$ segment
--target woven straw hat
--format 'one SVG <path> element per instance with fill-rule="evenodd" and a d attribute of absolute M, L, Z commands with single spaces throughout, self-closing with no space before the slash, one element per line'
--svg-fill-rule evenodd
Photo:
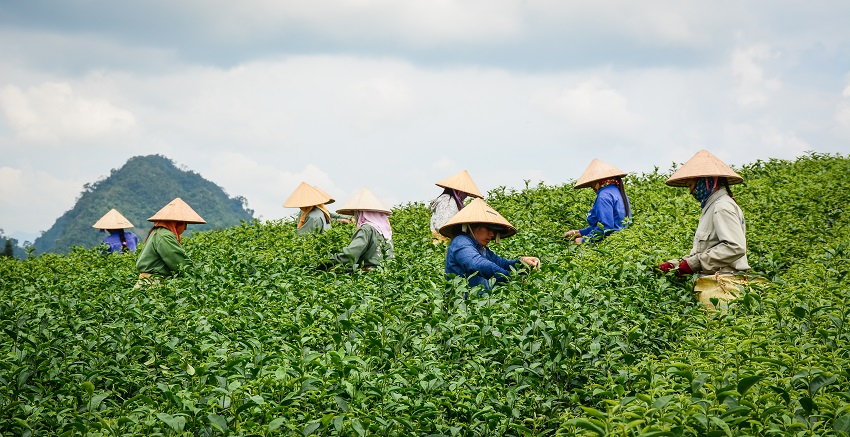
<path fill-rule="evenodd" d="M 616 177 L 622 177 L 628 174 L 598 159 L 594 158 L 587 168 L 577 181 L 573 189 L 578 189 L 592 186 L 594 182 L 605 179 Z"/>
<path fill-rule="evenodd" d="M 449 238 L 453 238 L 462 232 L 462 225 L 476 223 L 494 225 L 505 228 L 505 232 L 499 232 L 501 238 L 513 236 L 518 230 L 482 199 L 476 198 L 468 205 L 461 210 L 444 225 L 439 230 L 440 234 Z"/>
<path fill-rule="evenodd" d="M 705 177 L 725 177 L 730 185 L 743 182 L 743 178 L 724 163 L 712 154 L 705 150 L 701 150 L 677 170 L 673 174 L 666 182 L 667 185 L 672 186 L 685 187 L 689 185 L 690 180 Z"/>
<path fill-rule="evenodd" d="M 200 216 L 187 204 L 179 197 L 173 200 L 147 220 L 152 222 L 159 221 L 178 221 L 193 224 L 204 224 L 207 222 Z"/>
<path fill-rule="evenodd" d="M 391 215 L 392 211 L 372 193 L 367 188 L 362 188 L 343 204 L 337 211 L 338 214 L 354 215 L 356 211 L 365 210 L 383 212 Z"/>
<path fill-rule="evenodd" d="M 111 230 L 133 228 L 134 226 L 132 223 L 115 209 L 113 208 L 96 222 L 92 227 L 99 229 Z"/>
<path fill-rule="evenodd" d="M 302 182 L 284 203 L 283 206 L 289 208 L 298 208 L 331 203 L 335 201 L 326 193 L 317 187 L 310 185 L 305 182 Z"/>
<path fill-rule="evenodd" d="M 435 184 L 440 187 L 452 189 L 466 193 L 473 197 L 483 198 L 483 196 L 478 188 L 475 184 L 466 170 L 464 170 Z"/>
<path fill-rule="evenodd" d="M 330 195 L 319 187 L 317 186 L 311 186 L 315 189 L 321 193 L 329 199 L 325 204 L 328 204 L 333 203 L 336 201 Z"/>

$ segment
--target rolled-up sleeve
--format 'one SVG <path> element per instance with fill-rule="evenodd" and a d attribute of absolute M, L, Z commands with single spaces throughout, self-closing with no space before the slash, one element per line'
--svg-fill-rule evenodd
<path fill-rule="evenodd" d="M 355 264 L 359 262 L 368 248 L 370 243 L 370 238 L 366 230 L 363 226 L 355 232 L 349 245 L 343 249 L 341 253 L 336 254 L 331 257 L 333 261 L 340 264 Z"/>

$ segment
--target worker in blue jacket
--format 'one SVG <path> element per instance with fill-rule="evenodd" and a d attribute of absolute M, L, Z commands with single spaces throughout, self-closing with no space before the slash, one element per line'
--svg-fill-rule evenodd
<path fill-rule="evenodd" d="M 511 275 L 512 269 L 519 265 L 532 268 L 539 268 L 540 262 L 539 258 L 526 256 L 515 259 L 506 259 L 497 255 L 487 247 L 489 242 L 514 235 L 517 231 L 510 223 L 478 197 L 440 228 L 440 234 L 451 239 L 447 252 L 445 264 L 446 276 L 455 275 L 466 278 L 470 287 L 483 286 L 479 294 L 491 289 L 490 281 L 493 280 L 497 283 L 506 282 Z"/>
<path fill-rule="evenodd" d="M 626 173 L 598 159 L 594 159 L 578 180 L 574 188 L 578 189 L 592 186 L 597 195 L 596 199 L 587 217 L 588 226 L 581 229 L 568 230 L 565 234 L 565 238 L 574 240 L 578 244 L 587 241 L 595 242 L 600 240 L 612 233 L 621 230 L 627 226 L 631 216 L 630 201 L 626 195 L 622 178 Z"/>

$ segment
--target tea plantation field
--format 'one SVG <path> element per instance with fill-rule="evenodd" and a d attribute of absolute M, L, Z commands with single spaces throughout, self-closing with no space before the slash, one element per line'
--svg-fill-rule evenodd
<path fill-rule="evenodd" d="M 593 190 L 573 190 L 571 184 L 492 190 L 486 199 L 520 230 L 493 249 L 505 257 L 540 256 L 543 268 L 497 289 L 494 294 L 463 300 L 464 283 L 446 281 L 442 274 L 445 246 L 431 244 L 428 209 L 421 202 L 398 206 L 392 218 L 396 259 L 381 270 L 349 274 L 319 271 L 310 267 L 348 243 L 353 225 L 338 225 L 327 234 L 297 239 L 292 222 L 247 223 L 228 229 L 198 233 L 184 242 L 195 268 L 155 289 L 135 290 L 134 255 L 102 255 L 98 249 L 76 249 L 67 255 L 44 255 L 24 261 L 0 260 L 0 435 L 243 435 L 393 435 L 497 436 L 614 435 L 620 436 L 849 435 L 850 419 L 850 157 L 809 154 L 792 161 L 766 160 L 738 169 L 746 181 L 732 189 L 747 218 L 750 264 L 767 279 L 723 313 L 707 314 L 692 295 L 692 281 L 654 274 L 651 267 L 689 251 L 700 208 L 686 190 L 664 186 L 668 171 L 628 176 L 625 185 L 633 205 L 634 225 L 598 244 L 577 246 L 562 239 L 563 231 L 582 226 L 593 199 Z"/>

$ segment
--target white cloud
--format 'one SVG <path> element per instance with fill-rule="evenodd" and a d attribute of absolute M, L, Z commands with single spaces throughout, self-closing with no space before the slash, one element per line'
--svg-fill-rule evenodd
<path fill-rule="evenodd" d="M 763 121 L 755 123 L 729 123 L 724 128 L 724 134 L 725 138 L 721 147 L 729 152 L 730 156 L 735 156 L 735 162 L 748 162 L 769 157 L 794 157 L 802 155 L 806 151 L 814 148 L 804 140 L 798 137 L 793 130 L 789 130 Z"/>
<path fill-rule="evenodd" d="M 408 84 L 397 78 L 383 78 L 379 77 L 353 84 L 353 104 L 361 109 L 354 114 L 353 121 L 357 129 L 362 132 L 368 132 L 378 128 L 381 124 L 397 122 L 404 120 L 409 112 L 413 102 L 413 94 Z"/>
<path fill-rule="evenodd" d="M 19 138 L 37 144 L 51 144 L 60 145 L 67 139 L 81 140 L 91 139 L 129 131 L 134 128 L 136 121 L 132 113 L 102 99 L 83 97 L 74 92 L 70 84 L 63 82 L 49 82 L 24 90 L 12 85 L 5 86 L 0 92 L 0 108 Z"/>
<path fill-rule="evenodd" d="M 73 207 L 74 200 L 81 190 L 84 181 L 72 179 L 59 179 L 48 173 L 29 167 L 16 168 L 15 167 L 0 167 L 0 211 L 14 211 L 13 215 L 4 213 L 2 227 L 7 234 L 47 231 L 62 214 Z"/>
<path fill-rule="evenodd" d="M 204 177 L 225 188 L 229 195 L 234 196 L 244 193 L 251 193 L 248 206 L 255 211 L 255 217 L 270 220 L 280 219 L 294 214 L 298 210 L 282 207 L 284 202 L 302 181 L 320 187 L 338 201 L 342 201 L 346 192 L 338 187 L 325 172 L 316 165 L 308 164 L 299 171 L 286 171 L 270 164 L 260 163 L 242 154 L 236 153 L 220 153 L 212 159 L 209 170 L 204 173 Z"/>
<path fill-rule="evenodd" d="M 458 168 L 458 163 L 451 159 L 445 157 L 441 157 L 441 158 L 431 164 L 431 168 L 436 170 L 443 171 L 447 171 Z"/>
<path fill-rule="evenodd" d="M 570 88 L 564 88 L 555 93 L 543 92 L 539 97 L 542 101 L 542 105 L 548 110 L 561 115 L 571 126 L 580 130 L 596 130 L 600 131 L 619 130 L 629 130 L 634 126 L 637 120 L 637 116 L 629 111 L 629 103 L 627 98 L 599 78 L 592 78 Z"/>
<path fill-rule="evenodd" d="M 838 124 L 840 129 L 842 129 L 848 134 L 850 134 L 850 105 L 846 104 L 842 104 L 838 109 L 835 116 L 836 121 Z"/>
<path fill-rule="evenodd" d="M 782 83 L 777 77 L 767 77 L 762 62 L 777 59 L 780 54 L 767 45 L 760 44 L 743 49 L 738 49 L 733 52 L 731 62 L 731 68 L 740 81 L 737 93 L 737 103 L 744 107 L 762 106 L 767 103 L 771 93 L 781 88 Z"/>
<path fill-rule="evenodd" d="M 29 169 L 53 176 L 14 182 L 26 194 L 26 185 L 81 179 L 58 202 L 69 207 L 83 182 L 92 182 L 133 155 L 161 153 L 249 201 L 249 205 L 267 220 L 295 213 L 281 205 L 301 180 L 317 184 L 341 201 L 364 185 L 390 205 L 431 199 L 440 191 L 433 183 L 466 168 L 483 192 L 501 185 L 520 188 L 526 180 L 557 183 L 576 178 L 595 155 L 626 171 L 642 172 L 684 161 L 702 147 L 735 164 L 762 158 L 792 158 L 805 149 L 848 152 L 850 86 L 845 71 L 837 71 L 850 40 L 841 4 L 791 5 L 688 3 L 665 0 L 657 3 L 488 0 L 454 1 L 335 0 L 311 3 L 273 0 L 240 2 L 190 0 L 144 6 L 151 11 L 127 22 L 127 5 L 99 4 L 97 19 L 76 21 L 73 14 L 36 15 L 41 10 L 19 1 L 22 19 L 0 36 L 0 155 L 8 168 Z M 23 205 L 0 208 L 0 226 L 7 230 L 24 208 L 55 219 L 62 211 L 23 196 Z M 161 23 L 162 32 L 151 33 L 149 23 Z M 791 15 L 797 20 L 791 27 L 784 20 Z M 2 183 L 13 183 L 7 169 Z M 39 18 L 38 29 L 26 24 Z"/>
<path fill-rule="evenodd" d="M 461 41 L 485 41 L 512 37 L 518 33 L 521 23 L 519 11 L 523 4 L 516 2 L 495 2 L 491 0 L 475 0 L 459 2 L 451 0 L 407 0 L 403 2 L 392 0 L 351 0 L 316 2 L 300 2 L 268 0 L 252 2 L 248 7 L 245 3 L 222 2 L 211 8 L 208 2 L 200 1 L 186 8 L 204 16 L 222 37 L 233 38 L 250 38 L 259 34 L 273 34 L 288 28 L 296 28 L 342 41 L 384 41 L 391 35 L 394 40 L 389 42 L 402 42 L 419 46 L 432 46 Z"/>

